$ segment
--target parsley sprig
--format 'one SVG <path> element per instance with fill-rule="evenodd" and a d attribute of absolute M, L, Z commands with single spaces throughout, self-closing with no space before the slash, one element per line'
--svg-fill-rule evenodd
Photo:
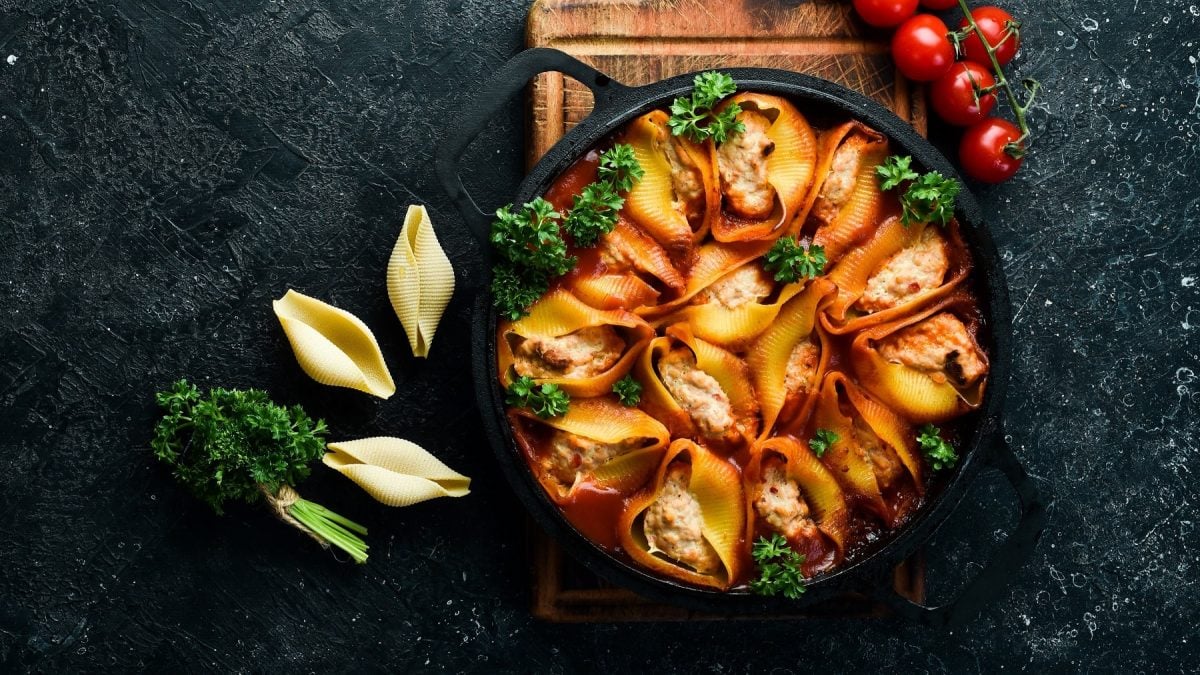
<path fill-rule="evenodd" d="M 718 113 L 712 110 L 720 100 L 736 92 L 736 85 L 729 75 L 716 71 L 708 71 L 695 76 L 692 96 L 676 98 L 670 107 L 671 115 L 668 125 L 673 135 L 683 135 L 696 142 L 702 142 L 711 137 L 719 146 L 731 136 L 745 131 L 745 124 L 736 118 L 742 110 L 738 104 L 732 103 Z"/>
<path fill-rule="evenodd" d="M 804 577 L 801 568 L 806 556 L 798 553 L 788 546 L 786 539 L 779 534 L 775 534 L 769 539 L 760 536 L 752 546 L 752 556 L 759 570 L 759 577 L 749 583 L 751 591 L 759 595 L 770 596 L 782 595 L 789 599 L 797 599 L 805 592 Z"/>
<path fill-rule="evenodd" d="M 911 156 L 890 156 L 876 170 L 882 190 L 892 190 L 907 182 L 908 186 L 900 198 L 902 210 L 900 221 L 904 224 L 936 222 L 943 226 L 948 225 L 954 214 L 955 200 L 961 189 L 959 182 L 936 171 L 919 174 L 911 168 Z"/>
<path fill-rule="evenodd" d="M 629 191 L 645 172 L 637 160 L 632 147 L 627 144 L 618 144 L 601 154 L 597 171 L 599 180 L 588 185 L 577 195 L 562 227 L 571 234 L 577 246 L 586 247 L 594 245 L 600 237 L 612 231 L 618 222 L 618 213 L 623 206 L 625 200 L 620 193 Z"/>
<path fill-rule="evenodd" d="M 310 534 L 326 544 L 336 545 L 361 563 L 367 559 L 367 546 L 356 534 L 366 534 L 367 529 L 312 502 L 295 497 L 292 487 L 309 476 L 309 463 L 323 455 L 327 428 L 323 420 L 310 418 L 300 406 L 284 407 L 273 403 L 264 391 L 215 388 L 205 394 L 185 380 L 178 380 L 170 389 L 158 393 L 155 399 L 164 412 L 156 426 L 151 445 L 154 455 L 172 468 L 173 475 L 186 489 L 221 514 L 226 501 L 261 502 L 264 498 L 283 509 Z"/>
<path fill-rule="evenodd" d="M 497 209 L 491 232 L 491 241 L 496 250 L 510 262 L 529 270 L 542 272 L 548 275 L 562 275 L 574 268 L 576 259 L 567 255 L 567 246 L 559 230 L 558 222 L 562 217 L 546 199 L 538 197 L 517 210 L 510 204 Z"/>
<path fill-rule="evenodd" d="M 612 391 L 618 398 L 623 405 L 631 407 L 639 404 L 643 385 L 639 382 L 631 375 L 627 374 L 613 384 Z"/>
<path fill-rule="evenodd" d="M 794 237 L 786 236 L 776 241 L 765 257 L 764 265 L 767 270 L 773 272 L 775 280 L 792 283 L 802 278 L 813 278 L 821 274 L 828 262 L 823 247 L 818 245 L 800 245 Z"/>
<path fill-rule="evenodd" d="M 822 457 L 840 438 L 836 433 L 828 429 L 820 428 L 815 431 L 813 438 L 809 440 L 809 447 L 818 458 Z"/>
<path fill-rule="evenodd" d="M 935 471 L 951 468 L 958 462 L 958 456 L 952 445 L 941 437 L 939 428 L 931 424 L 926 424 L 919 429 L 917 441 L 922 451 L 929 460 Z"/>
<path fill-rule="evenodd" d="M 531 410 L 539 417 L 544 419 L 564 415 L 568 411 L 570 400 L 568 394 L 555 384 L 549 383 L 538 384 L 531 376 L 520 376 L 511 383 L 507 390 L 505 402 L 510 406 L 526 408 Z"/>

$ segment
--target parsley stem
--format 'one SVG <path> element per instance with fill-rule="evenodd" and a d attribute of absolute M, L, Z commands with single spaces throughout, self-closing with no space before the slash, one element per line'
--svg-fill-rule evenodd
<path fill-rule="evenodd" d="M 290 515 L 322 539 L 346 552 L 359 564 L 367 560 L 367 544 L 353 533 L 367 534 L 366 528 L 335 513 L 318 504 L 303 499 L 299 499 L 287 509 Z"/>

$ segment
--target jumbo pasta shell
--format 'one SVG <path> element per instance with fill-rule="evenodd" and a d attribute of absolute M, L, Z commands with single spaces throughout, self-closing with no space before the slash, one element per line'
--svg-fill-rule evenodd
<path fill-rule="evenodd" d="M 639 310 L 639 314 L 649 317 L 663 316 L 684 306 L 699 293 L 730 272 L 765 254 L 771 248 L 773 241 L 750 241 L 729 243 L 709 242 L 696 249 L 694 260 L 687 273 L 685 286 L 680 296 L 675 300 Z"/>
<path fill-rule="evenodd" d="M 600 310 L 586 304 L 564 289 L 558 289 L 547 294 L 531 307 L 527 316 L 512 322 L 501 322 L 498 329 L 498 365 L 502 382 L 506 388 L 515 377 L 520 343 L 528 339 L 560 338 L 590 327 L 611 327 L 620 337 L 624 344 L 619 356 L 609 367 L 587 376 L 543 376 L 534 378 L 537 382 L 556 384 L 573 397 L 593 397 L 608 393 L 616 381 L 626 374 L 653 335 L 653 329 L 642 319 L 624 310 Z"/>
<path fill-rule="evenodd" d="M 815 134 L 803 115 L 787 99 L 758 93 L 740 93 L 721 103 L 720 110 L 736 102 L 743 110 L 738 117 L 759 114 L 771 121 L 764 133 L 773 148 L 765 158 L 767 183 L 774 196 L 774 206 L 769 215 L 746 217 L 729 208 L 730 186 L 723 178 L 733 167 L 728 168 L 721 162 L 725 154 L 714 148 L 723 205 L 711 225 L 714 239 L 723 242 L 746 241 L 778 238 L 807 206 L 806 198 L 810 191 L 817 163 L 817 142 Z M 726 151 L 736 147 L 737 139 L 726 140 Z"/>
<path fill-rule="evenodd" d="M 827 277 L 838 287 L 838 293 L 822 320 L 826 329 L 837 335 L 848 334 L 908 315 L 924 304 L 949 295 L 961 284 L 970 271 L 970 258 L 958 232 L 957 222 L 953 221 L 945 232 L 950 264 L 941 284 L 922 289 L 895 307 L 874 312 L 866 312 L 856 305 L 864 293 L 873 274 L 904 249 L 918 244 L 927 228 L 937 226 L 930 224 L 903 225 L 896 216 L 884 222 L 866 244 L 849 253 L 831 269 Z"/>
<path fill-rule="evenodd" d="M 653 482 L 647 490 L 630 500 L 618 523 L 618 537 L 623 548 L 637 564 L 670 577 L 701 587 L 728 589 L 741 575 L 742 560 L 738 552 L 742 544 L 745 519 L 745 506 L 737 468 L 689 440 L 681 439 L 672 443 L 659 467 Z M 667 473 L 675 462 L 690 466 L 687 492 L 700 510 L 700 537 L 714 551 L 721 563 L 713 573 L 703 573 L 671 557 L 664 551 L 652 551 L 646 531 L 646 513 L 662 493 Z"/>
<path fill-rule="evenodd" d="M 835 261 L 857 244 L 869 237 L 875 228 L 883 206 L 884 196 L 879 186 L 875 168 L 886 159 L 889 151 L 886 137 L 856 121 L 851 121 L 826 133 L 821 140 L 816 180 L 811 197 L 812 205 L 807 217 L 815 226 L 812 243 L 823 247 L 828 260 Z M 856 158 L 856 162 L 843 162 L 848 153 Z"/>
<path fill-rule="evenodd" d="M 667 325 L 675 323 L 687 323 L 697 337 L 731 350 L 738 350 L 744 347 L 770 326 L 784 305 L 805 287 L 803 283 L 786 284 L 774 294 L 774 300 L 759 302 L 750 302 L 738 307 L 727 307 L 718 302 L 688 305 L 666 317 L 656 320 L 654 325 Z"/>
<path fill-rule="evenodd" d="M 945 374 L 927 372 L 885 359 L 878 351 L 876 343 L 907 327 L 912 326 L 943 312 L 967 316 L 971 304 L 969 298 L 960 292 L 952 295 L 911 316 L 865 330 L 856 337 L 852 346 L 852 361 L 855 372 L 864 388 L 892 408 L 914 422 L 939 422 L 956 417 L 976 408 L 981 404 L 987 381 L 986 373 L 968 386 L 958 386 Z M 986 356 L 978 344 L 973 344 L 976 354 L 982 358 L 986 369 Z M 968 316 L 962 323 L 970 325 L 973 318 Z"/>
<path fill-rule="evenodd" d="M 669 433 L 663 424 L 641 410 L 622 405 L 609 396 L 573 401 L 567 413 L 558 417 L 543 419 L 526 410 L 516 408 L 509 413 L 518 442 L 534 466 L 543 466 L 538 462 L 544 449 L 531 431 L 538 426 L 561 431 L 604 444 L 635 442 L 634 446 L 594 467 L 576 472 L 574 479 L 568 486 L 545 470 L 538 473 L 539 480 L 550 497 L 557 502 L 568 501 L 581 484 L 588 483 L 629 493 L 643 486 L 658 466 L 669 440 Z"/>
<path fill-rule="evenodd" d="M 374 335 L 362 321 L 350 313 L 290 289 L 281 299 L 273 301 L 273 308 L 290 343 L 300 366 L 313 379 L 323 384 L 354 389 L 386 399 L 395 393 L 395 385 Z"/>
<path fill-rule="evenodd" d="M 407 440 L 390 437 L 375 437 L 327 444 L 329 452 L 324 455 L 322 462 L 355 482 L 376 500 L 388 506 L 401 507 L 440 497 L 461 497 L 469 494 L 470 479 L 451 469 L 423 448 Z"/>
<path fill-rule="evenodd" d="M 790 437 L 775 437 L 756 445 L 743 475 L 747 502 L 747 541 L 754 541 L 760 533 L 780 533 L 761 517 L 755 504 L 760 488 L 764 462 L 774 456 L 783 462 L 785 476 L 797 484 L 810 511 L 810 516 L 823 536 L 815 539 L 788 539 L 794 549 L 806 556 L 805 571 L 814 572 L 835 565 L 844 558 L 847 539 L 849 535 L 849 509 L 844 492 L 834 476 L 806 445 Z"/>
<path fill-rule="evenodd" d="M 747 353 L 746 361 L 750 369 L 753 385 L 761 407 L 763 435 L 769 434 L 780 417 L 801 424 L 806 421 L 807 413 L 816 397 L 820 382 L 828 363 L 830 351 L 821 339 L 816 342 L 820 351 L 820 359 L 812 387 L 805 392 L 789 391 L 786 385 L 788 363 L 793 351 L 802 341 L 811 340 L 817 328 L 818 307 L 837 289 L 827 279 L 817 278 L 808 283 L 802 292 L 786 301 L 781 307 L 775 320 L 758 338 Z"/>
<path fill-rule="evenodd" d="M 454 291 L 454 273 L 449 260 L 438 241 L 425 206 L 411 205 L 408 209 L 402 229 L 388 264 L 387 273 L 387 286 L 390 301 L 405 330 L 414 356 L 426 357 L 432 344 L 439 321 Z"/>
<path fill-rule="evenodd" d="M 682 255 L 706 234 L 716 206 L 716 192 L 711 155 L 706 147 L 672 135 L 667 126 L 668 115 L 663 111 L 655 110 L 632 121 L 621 140 L 633 148 L 635 156 L 644 172 L 642 177 L 627 194 L 624 210 L 635 222 L 659 242 L 674 256 Z M 673 153 L 683 171 L 699 179 L 698 196 L 690 200 L 683 198 L 677 190 L 669 153 Z"/>

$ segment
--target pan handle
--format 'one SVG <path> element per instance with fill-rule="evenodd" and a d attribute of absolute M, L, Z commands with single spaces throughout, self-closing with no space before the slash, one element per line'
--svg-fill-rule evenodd
<path fill-rule="evenodd" d="M 549 48 L 532 48 L 519 53 L 505 64 L 475 98 L 439 146 L 435 161 L 436 170 L 443 189 L 452 201 L 469 228 L 482 243 L 487 244 L 492 216 L 482 211 L 463 183 L 458 171 L 458 164 L 465 150 L 515 94 L 519 92 L 533 76 L 544 72 L 558 71 L 578 80 L 590 89 L 594 97 L 594 111 L 605 107 L 617 96 L 628 88 L 592 67 L 561 51 Z"/>
<path fill-rule="evenodd" d="M 1021 514 L 1015 529 L 981 571 L 963 588 L 955 599 L 940 607 L 929 607 L 912 602 L 890 592 L 879 598 L 901 616 L 927 625 L 949 627 L 961 625 L 971 620 L 995 600 L 1030 556 L 1042 534 L 1047 520 L 1047 508 L 1053 501 L 1052 494 L 1028 475 L 1025 469 L 1002 436 L 987 459 L 987 465 L 1003 474 L 1019 499 Z"/>

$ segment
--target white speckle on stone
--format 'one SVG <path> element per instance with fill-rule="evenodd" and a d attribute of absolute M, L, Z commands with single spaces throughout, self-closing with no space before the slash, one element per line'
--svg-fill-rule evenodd
<path fill-rule="evenodd" d="M 1186 288 L 1190 288 L 1195 287 L 1196 283 L 1196 277 L 1190 276 L 1186 276 L 1181 278 L 1181 285 Z"/>
<path fill-rule="evenodd" d="M 11 54 L 7 56 L 6 61 L 9 66 L 13 65 L 17 62 L 18 58 L 15 54 Z"/>

